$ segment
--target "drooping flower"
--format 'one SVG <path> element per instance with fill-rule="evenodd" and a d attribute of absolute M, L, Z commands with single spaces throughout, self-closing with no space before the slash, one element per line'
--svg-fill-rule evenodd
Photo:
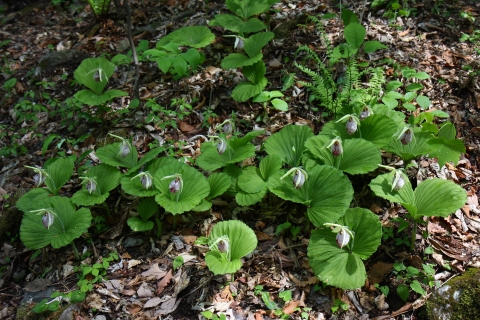
<path fill-rule="evenodd" d="M 54 222 L 54 214 L 50 211 L 46 211 L 42 217 L 42 222 L 45 228 L 49 229 L 53 224 Z"/>
<path fill-rule="evenodd" d="M 371 113 L 369 107 L 364 107 L 362 111 L 359 116 L 359 119 L 362 120 L 363 120 L 371 115 Z"/>
<path fill-rule="evenodd" d="M 217 150 L 219 154 L 223 154 L 225 151 L 227 147 L 227 144 L 225 140 L 223 139 L 219 139 L 219 142 L 217 144 Z"/>
<path fill-rule="evenodd" d="M 408 144 L 412 141 L 413 137 L 413 134 L 411 129 L 408 128 L 403 131 L 399 138 L 402 144 L 404 145 Z"/>
<path fill-rule="evenodd" d="M 332 232 L 337 233 L 336 237 L 336 241 L 339 247 L 342 248 L 346 245 L 352 240 L 352 246 L 353 248 L 353 244 L 354 232 L 349 229 L 348 226 L 344 226 L 339 224 L 331 223 L 324 223 L 325 226 L 332 228 Z"/>
<path fill-rule="evenodd" d="M 340 140 L 335 140 L 332 145 L 331 147 L 331 151 L 334 156 L 341 156 L 339 155 L 343 154 L 343 148 Z"/>
<path fill-rule="evenodd" d="M 55 218 L 56 215 L 54 211 L 50 208 L 41 208 L 43 209 L 33 210 L 29 212 L 34 213 L 38 215 L 42 215 L 42 223 L 44 227 L 48 229 L 53 225 Z"/>
<path fill-rule="evenodd" d="M 89 180 L 86 184 L 86 188 L 89 193 L 90 194 L 91 194 L 96 191 L 97 187 L 96 182 L 93 180 Z"/>
<path fill-rule="evenodd" d="M 297 169 L 293 177 L 293 183 L 295 187 L 295 188 L 299 189 L 304 185 L 305 181 L 305 176 L 303 172 L 301 170 Z"/>
<path fill-rule="evenodd" d="M 224 253 L 229 252 L 229 243 L 228 239 L 222 239 L 217 243 L 217 247 L 220 252 Z"/>
<path fill-rule="evenodd" d="M 152 181 L 153 183 L 152 176 L 148 173 L 147 172 L 144 176 L 143 174 L 140 180 L 142 184 L 142 185 L 147 191 L 152 185 Z"/>
<path fill-rule="evenodd" d="M 307 179 L 308 181 L 308 174 L 300 167 L 296 167 L 292 168 L 285 174 L 279 179 L 282 180 L 288 176 L 293 174 L 293 176 L 292 180 L 294 185 L 297 189 L 301 188 L 304 184 Z"/>
<path fill-rule="evenodd" d="M 180 178 L 178 177 L 171 181 L 171 183 L 169 185 L 169 191 L 172 193 L 176 193 L 180 191 L 181 187 Z"/>
<path fill-rule="evenodd" d="M 96 70 L 93 75 L 93 77 L 94 81 L 99 82 L 101 81 L 100 72 L 99 70 Z"/>
<path fill-rule="evenodd" d="M 124 140 L 123 140 L 120 146 L 118 155 L 124 158 L 125 157 L 130 153 L 131 149 L 128 142 Z"/>
<path fill-rule="evenodd" d="M 24 166 L 31 169 L 36 173 L 33 177 L 33 179 L 35 183 L 37 188 L 41 186 L 44 182 L 47 176 L 48 177 L 49 177 L 48 173 L 45 170 L 45 169 L 34 167 L 28 166 Z"/>
<path fill-rule="evenodd" d="M 342 228 L 337 234 L 336 239 L 337 245 L 341 248 L 342 248 L 349 243 L 350 239 L 350 234 L 344 230 Z"/>
<path fill-rule="evenodd" d="M 349 135 L 350 135 L 354 134 L 357 130 L 357 123 L 353 117 L 350 117 L 346 124 L 346 130 Z"/>
<path fill-rule="evenodd" d="M 395 174 L 392 183 L 393 189 L 397 191 L 401 189 L 405 184 L 405 181 L 400 172 L 397 173 L 399 174 Z"/>

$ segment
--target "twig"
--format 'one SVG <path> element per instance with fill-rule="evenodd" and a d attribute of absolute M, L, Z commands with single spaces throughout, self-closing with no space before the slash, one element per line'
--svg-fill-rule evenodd
<path fill-rule="evenodd" d="M 128 40 L 131 48 L 134 61 L 135 73 L 135 79 L 133 91 L 134 97 L 135 99 L 139 99 L 139 64 L 134 42 L 133 43 L 132 30 L 132 20 L 130 7 L 129 2 L 129 0 L 124 0 L 123 4 L 127 13 L 127 21 L 126 25 L 127 33 Z"/>

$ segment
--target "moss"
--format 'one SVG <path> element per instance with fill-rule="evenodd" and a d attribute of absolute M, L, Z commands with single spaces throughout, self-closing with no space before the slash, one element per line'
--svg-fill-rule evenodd
<path fill-rule="evenodd" d="M 455 278 L 448 282 L 434 293 L 426 303 L 429 319 L 442 320 L 455 320 L 476 319 L 480 311 L 480 269 L 470 269 L 461 276 Z"/>

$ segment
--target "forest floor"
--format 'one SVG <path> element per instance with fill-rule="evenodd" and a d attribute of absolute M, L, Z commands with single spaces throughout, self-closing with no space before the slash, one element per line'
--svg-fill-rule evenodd
<path fill-rule="evenodd" d="M 0 1 L 4 9 L 0 14 L 1 87 L 0 92 L 0 210 L 4 225 L 0 227 L 3 244 L 0 254 L 0 319 L 13 319 L 21 305 L 24 313 L 16 319 L 31 319 L 31 298 L 38 301 L 55 291 L 70 292 L 77 286 L 79 270 L 115 253 L 119 255 L 103 270 L 105 280 L 94 283 L 85 300 L 69 308 L 69 319 L 160 319 L 197 319 L 204 310 L 227 314 L 230 319 L 270 319 L 275 318 L 312 319 L 421 319 L 426 298 L 412 291 L 405 303 L 395 292 L 402 280 L 391 270 L 394 262 L 421 268 L 422 263 L 430 263 L 438 274 L 446 274 L 444 281 L 462 273 L 469 267 L 479 267 L 480 213 L 478 208 L 480 149 L 480 86 L 475 72 L 480 72 L 480 32 L 474 41 L 460 41 L 463 34 L 474 36 L 480 29 L 480 4 L 475 1 L 421 1 L 404 8 L 410 16 L 384 17 L 390 7 L 363 8 L 364 1 L 345 1 L 344 6 L 363 18 L 368 40 L 378 40 L 388 47 L 369 56 L 370 62 L 375 63 L 388 58 L 395 62 L 382 66 L 390 80 L 403 66 L 426 72 L 431 77 L 422 81 L 422 94 L 430 99 L 433 109 L 447 111 L 467 149 L 456 165 L 450 164 L 433 173 L 432 160 L 424 157 L 416 161 L 427 175 L 445 176 L 465 188 L 469 204 L 447 218 L 434 218 L 418 230 L 416 250 L 409 252 L 407 244 L 412 227 L 399 231 L 399 222 L 391 224 L 391 218 L 402 218 L 407 214 L 403 208 L 394 206 L 364 190 L 366 176 L 357 177 L 354 182 L 357 204 L 375 212 L 391 235 L 386 234 L 379 249 L 365 263 L 368 279 L 364 287 L 351 291 L 340 290 L 320 284 L 307 262 L 309 231 L 302 219 L 305 209 L 276 199 L 247 208 L 237 205 L 233 199 L 225 196 L 216 202 L 210 212 L 185 214 L 176 218 L 165 213 L 162 234 L 133 232 L 125 222 L 136 203 L 119 191 L 112 192 L 107 202 L 113 214 L 107 217 L 102 208 L 92 208 L 94 222 L 87 233 L 74 242 L 84 260 L 76 260 L 70 246 L 54 250 L 48 246 L 40 250 L 26 249 L 18 237 L 22 213 L 15 210 L 15 200 L 35 186 L 33 171 L 24 166 L 41 166 L 54 156 L 77 155 L 104 145 L 108 133 L 133 138 L 140 155 L 160 144 L 165 147 L 164 155 L 197 157 L 200 150 L 200 141 L 190 139 L 197 135 L 210 135 L 212 127 L 235 115 L 236 127 L 242 132 L 265 128 L 266 134 L 255 140 L 258 148 L 268 136 L 289 124 L 307 125 L 317 134 L 330 117 L 297 81 L 310 79 L 294 66 L 297 47 L 306 45 L 320 53 L 325 52 L 320 33 L 305 16 L 339 13 L 338 1 L 289 0 L 276 3 L 270 18 L 270 28 L 276 32 L 276 39 L 263 50 L 267 68 L 268 90 L 281 90 L 286 76 L 294 74 L 295 84 L 283 92 L 290 108 L 284 112 L 252 102 L 238 103 L 230 96 L 242 73 L 220 69 L 221 59 L 233 50 L 233 41 L 221 27 L 211 27 L 216 36 L 215 43 L 203 49 L 207 60 L 189 76 L 176 80 L 160 71 L 155 63 L 142 62 L 140 68 L 140 107 L 131 111 L 127 106 L 133 98 L 134 66 L 119 65 L 108 86 L 128 92 L 128 96 L 115 99 L 107 109 L 85 107 L 71 99 L 81 86 L 72 84 L 74 71 L 84 58 L 102 56 L 110 59 L 129 50 L 123 10 L 111 9 L 111 17 L 97 21 L 89 6 L 73 1 L 55 6 L 49 0 L 24 4 Z M 150 49 L 163 36 L 180 27 L 191 25 L 207 25 L 215 14 L 227 12 L 222 1 L 176 0 L 132 2 L 134 43 L 147 39 Z M 225 219 L 241 219 L 255 230 L 259 244 L 232 281 L 226 276 L 213 276 L 205 264 L 204 253 L 194 242 L 217 222 Z M 340 41 L 343 30 L 341 18 L 333 18 L 325 21 L 325 33 L 334 45 Z M 67 197 L 82 187 L 77 175 L 60 192 Z M 287 221 L 301 228 L 299 233 L 276 232 L 278 226 Z M 173 268 L 173 260 L 182 255 L 184 263 L 180 268 Z M 86 163 L 96 163 L 92 156 L 77 163 L 77 170 Z M 74 52 L 70 57 L 55 57 L 55 51 Z M 375 284 L 390 288 L 385 298 Z M 433 247 L 433 254 L 424 254 L 425 247 Z M 422 238 L 422 231 L 428 231 L 430 238 Z M 293 296 L 287 299 L 283 293 L 289 290 Z M 157 103 L 144 106 L 151 99 Z M 443 267 L 448 259 L 449 271 Z M 49 136 L 51 144 L 43 144 Z"/>

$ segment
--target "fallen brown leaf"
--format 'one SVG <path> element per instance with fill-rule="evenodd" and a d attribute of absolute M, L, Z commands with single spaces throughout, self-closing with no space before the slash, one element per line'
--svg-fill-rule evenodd
<path fill-rule="evenodd" d="M 156 293 L 159 295 L 163 292 L 165 288 L 169 283 L 173 277 L 172 270 L 170 269 L 169 271 L 158 284 L 157 287 Z"/>

